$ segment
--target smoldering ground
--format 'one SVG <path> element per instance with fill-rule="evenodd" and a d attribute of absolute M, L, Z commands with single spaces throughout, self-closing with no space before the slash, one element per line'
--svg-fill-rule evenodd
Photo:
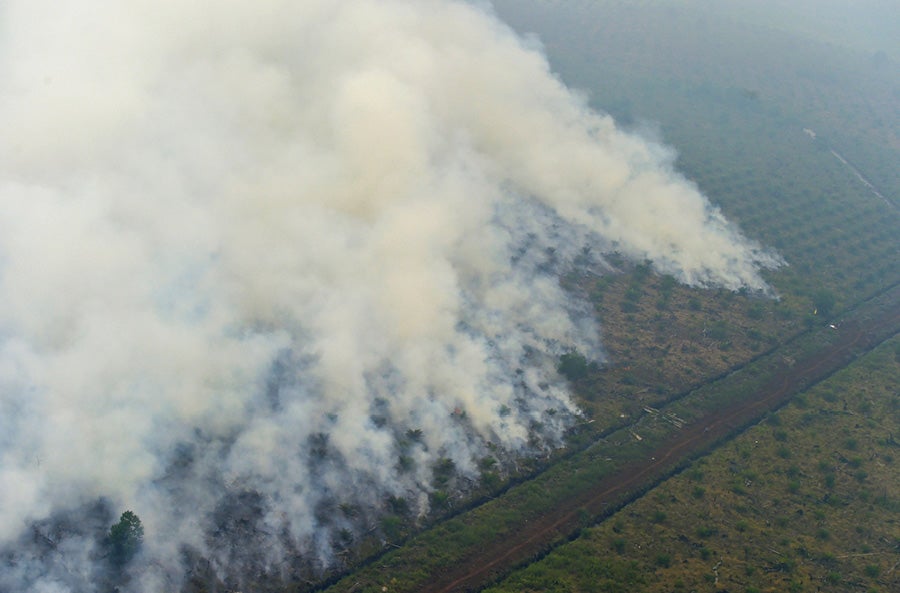
<path fill-rule="evenodd" d="M 582 306 L 560 290 L 556 275 L 583 249 L 616 250 L 690 284 L 767 290 L 758 270 L 780 260 L 745 238 L 689 183 L 674 172 L 669 151 L 622 131 L 555 79 L 540 51 L 497 22 L 484 4 L 449 0 L 83 1 L 11 0 L 3 5 L 0 91 L 0 538 L 6 549 L 0 589 L 11 591 L 86 591 L 96 584 L 104 529 L 126 507 L 144 519 L 144 547 L 129 567 L 131 590 L 157 590 L 179 584 L 188 557 L 205 557 L 219 574 L 283 570 L 288 557 L 320 566 L 333 562 L 334 535 L 362 530 L 388 499 L 407 501 L 413 514 L 426 512 L 437 463 L 451 463 L 460 476 L 473 476 L 488 447 L 515 456 L 554 446 L 577 411 L 554 367 L 558 356 L 572 347 L 599 359 L 598 331 Z M 242 508 L 244 530 L 227 522 Z M 324 512 L 338 504 L 354 513 Z"/>

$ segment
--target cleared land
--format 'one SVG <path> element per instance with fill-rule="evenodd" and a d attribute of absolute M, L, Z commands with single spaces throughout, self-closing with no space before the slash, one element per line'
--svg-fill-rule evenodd
<path fill-rule="evenodd" d="M 570 501 L 541 520 L 532 522 L 527 531 L 513 541 L 508 541 L 496 550 L 481 551 L 473 564 L 463 567 L 460 575 L 445 584 L 436 584 L 422 590 L 443 593 L 479 589 L 492 574 L 540 550 L 568 532 L 575 533 L 583 522 L 585 511 L 593 516 L 604 514 L 631 493 L 643 491 L 649 484 L 682 465 L 685 459 L 707 449 L 733 434 L 735 429 L 757 420 L 765 414 L 778 408 L 808 385 L 828 376 L 849 362 L 863 350 L 868 350 L 880 344 L 884 338 L 900 331 L 900 289 L 890 294 L 893 304 L 860 323 L 855 320 L 842 323 L 837 340 L 774 376 L 764 387 L 747 399 L 701 417 L 674 434 L 655 450 L 646 463 L 635 463 L 602 480 L 596 489 Z M 861 317 L 871 316 L 872 310 L 863 310 Z"/>
<path fill-rule="evenodd" d="M 599 478 L 595 484 L 555 482 L 549 471 L 522 488 L 553 486 L 569 495 L 565 498 L 556 497 L 538 513 L 492 537 L 480 529 L 491 524 L 482 508 L 482 516 L 451 530 L 454 535 L 461 531 L 474 538 L 468 546 L 451 534 L 445 541 L 442 525 L 337 584 L 332 591 L 378 591 L 387 586 L 393 591 L 418 591 L 441 592 L 477 590 L 514 566 L 537 556 L 574 535 L 584 526 L 634 498 L 683 465 L 685 460 L 706 450 L 776 408 L 809 385 L 824 378 L 900 330 L 900 287 L 859 308 L 835 329 L 823 328 L 730 376 L 682 399 L 674 405 L 650 414 L 654 426 L 641 429 L 644 434 L 638 441 L 633 428 L 626 429 L 632 437 L 627 444 L 617 444 L 618 432 L 570 462 L 575 470 L 586 470 L 590 460 L 607 453 L 628 460 Z M 517 515 L 519 494 L 515 489 L 492 505 Z M 687 418 L 686 405 L 697 410 L 696 417 L 679 427 L 663 420 L 668 417 Z M 761 385 L 747 383 L 743 374 L 761 374 L 767 366 L 770 370 Z M 434 557 L 441 542 L 457 551 L 443 559 Z M 788 353 L 794 361 L 789 366 L 781 362 Z M 736 398 L 723 395 L 730 392 L 740 395 Z"/>
<path fill-rule="evenodd" d="M 684 591 L 793 592 L 896 591 L 900 586 L 900 486 L 895 458 L 900 448 L 895 436 L 900 428 L 900 339 L 896 337 L 796 398 L 793 402 L 690 466 L 570 543 L 560 547 L 541 560 L 487 590 L 493 593 L 543 591 L 656 592 Z"/>

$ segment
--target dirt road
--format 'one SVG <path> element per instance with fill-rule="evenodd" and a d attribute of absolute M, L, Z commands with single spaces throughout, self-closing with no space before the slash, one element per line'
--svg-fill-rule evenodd
<path fill-rule="evenodd" d="M 709 449 L 788 401 L 793 395 L 826 378 L 851 362 L 861 353 L 868 351 L 900 331 L 900 290 L 895 289 L 879 309 L 859 314 L 833 328 L 830 343 L 776 374 L 752 397 L 711 413 L 675 432 L 644 461 L 632 463 L 601 480 L 589 491 L 547 511 L 543 516 L 526 524 L 514 537 L 490 544 L 474 553 L 468 561 L 433 577 L 432 583 L 422 589 L 422 593 L 450 593 L 478 590 L 512 568 L 540 555 L 553 545 L 579 532 L 585 512 L 597 518 L 622 505 L 666 477 L 684 461 Z"/>

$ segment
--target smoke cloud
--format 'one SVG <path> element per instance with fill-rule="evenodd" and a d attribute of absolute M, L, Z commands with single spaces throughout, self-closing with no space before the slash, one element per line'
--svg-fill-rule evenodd
<path fill-rule="evenodd" d="M 123 509 L 133 509 L 145 522 L 145 544 L 127 585 L 133 590 L 160 590 L 180 583 L 190 549 L 223 575 L 244 570 L 244 547 L 263 571 L 284 571 L 285 558 L 303 558 L 317 567 L 332 564 L 335 533 L 364 531 L 389 496 L 406 499 L 415 512 L 426 512 L 435 463 L 450 459 L 461 476 L 477 477 L 476 461 L 486 455 L 522 455 L 555 445 L 578 412 L 555 368 L 556 356 L 574 347 L 599 359 L 598 333 L 587 307 L 563 292 L 557 274 L 589 245 L 594 254 L 613 249 L 692 285 L 768 290 L 758 271 L 780 260 L 745 238 L 689 182 L 674 173 L 670 151 L 622 131 L 556 80 L 540 50 L 516 37 L 482 5 L 450 0 L 71 1 L 9 0 L 0 7 L 0 532 L 0 591 L 89 591 L 96 581 L 101 536 Z M 249 542 L 233 518 L 243 512 L 254 525 Z"/>

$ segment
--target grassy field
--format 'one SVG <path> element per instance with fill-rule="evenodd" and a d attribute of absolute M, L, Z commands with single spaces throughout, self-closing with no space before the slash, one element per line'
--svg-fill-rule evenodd
<path fill-rule="evenodd" d="M 897 591 L 900 587 L 900 485 L 898 479 L 900 420 L 900 339 L 895 338 L 828 380 L 796 398 L 794 402 L 646 494 L 577 539 L 490 589 L 491 593 L 539 591 L 742 591 Z"/>
<path fill-rule="evenodd" d="M 545 471 L 476 508 L 434 526 L 337 583 L 330 591 L 378 591 L 387 584 L 394 591 L 441 591 L 459 575 L 468 579 L 467 571 L 497 554 L 502 565 L 531 559 L 566 541 L 581 528 L 609 515 L 609 510 L 640 495 L 644 489 L 682 467 L 682 460 L 708 450 L 753 418 L 757 418 L 768 409 L 774 409 L 804 383 L 813 382 L 850 361 L 854 355 L 898 331 L 898 289 L 859 308 L 851 318 L 838 322 L 848 328 L 869 319 L 866 331 L 823 328 L 805 334 L 723 378 L 674 399 L 671 403 L 656 409 L 647 407 L 618 430 L 612 430 L 589 446 L 551 464 Z M 844 354 L 836 359 L 823 354 L 840 343 Z M 784 382 L 791 369 L 805 378 L 790 384 Z M 757 399 L 775 394 L 776 398 L 755 409 Z M 891 311 L 890 324 L 883 323 L 877 311 Z M 505 549 L 519 548 L 511 558 L 505 557 Z M 749 403 L 747 413 L 735 411 Z M 493 571 L 478 577 L 490 579 Z M 865 336 L 860 343 L 852 336 Z"/>

